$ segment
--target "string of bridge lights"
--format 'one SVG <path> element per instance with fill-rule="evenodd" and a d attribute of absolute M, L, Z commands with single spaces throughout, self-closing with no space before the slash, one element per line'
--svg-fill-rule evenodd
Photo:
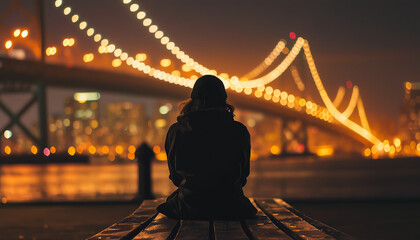
<path fill-rule="evenodd" d="M 356 123 L 352 121 L 345 115 L 339 112 L 332 102 L 327 93 L 324 87 L 321 79 L 318 72 L 309 46 L 308 41 L 305 40 L 303 48 L 308 64 L 312 77 L 324 103 L 331 115 L 341 123 L 349 128 L 370 142 L 375 145 L 376 145 L 382 142 L 367 129 L 362 127 Z M 366 114 L 361 114 L 360 118 L 366 118 Z M 365 119 L 360 121 L 363 122 L 367 123 L 367 119 Z M 363 108 L 360 108 L 359 111 L 363 111 Z M 361 102 L 360 97 L 358 102 L 362 103 Z"/>
<path fill-rule="evenodd" d="M 151 23 L 154 21 L 149 17 L 146 18 L 146 12 L 141 10 L 139 4 L 135 3 L 132 3 L 132 0 L 122 0 L 122 3 L 129 6 L 129 11 L 135 14 L 138 20 L 142 22 L 142 26 L 147 27 L 150 34 L 153 34 L 156 39 L 160 39 L 160 43 L 166 47 L 173 55 L 194 70 L 202 75 L 209 74 L 217 75 L 217 72 L 210 70 L 196 61 L 179 48 L 174 42 L 169 41 L 169 38 L 161 31 L 157 25 Z M 279 77 L 290 65 L 292 63 L 299 52 L 303 44 L 303 39 L 299 37 L 292 49 L 286 57 L 274 70 L 262 77 L 254 79 L 249 78 L 245 80 L 239 80 L 239 77 L 234 76 L 229 79 L 225 79 L 223 76 L 219 76 L 224 80 L 227 80 L 232 86 L 232 90 L 238 90 L 246 88 L 255 88 L 266 85 Z M 281 52 L 285 46 L 284 41 L 280 41 L 264 62 L 262 66 L 268 67 Z M 264 69 L 260 70 L 255 71 L 261 73 Z"/>
<path fill-rule="evenodd" d="M 195 81 L 193 80 L 178 76 L 176 76 L 154 68 L 144 63 L 137 60 L 130 56 L 120 48 L 117 48 L 116 45 L 110 43 L 108 39 L 104 38 L 101 34 L 97 33 L 95 35 L 95 31 L 93 27 L 88 28 L 88 24 L 87 21 L 82 21 L 79 15 L 75 13 L 71 17 L 72 23 L 77 24 L 79 21 L 79 29 L 83 31 L 83 30 L 87 29 L 86 32 L 87 36 L 91 37 L 95 42 L 100 43 L 99 51 L 103 51 L 109 53 L 113 53 L 115 57 L 119 58 L 123 61 L 128 65 L 146 74 L 155 78 L 179 85 L 192 88 Z M 71 7 L 68 6 L 63 8 L 63 14 L 67 16 L 71 14 L 72 10 Z M 57 8 L 63 5 L 63 0 L 56 0 L 55 5 Z"/>
<path fill-rule="evenodd" d="M 104 38 L 98 33 L 95 34 L 94 28 L 87 28 L 88 25 L 86 21 L 80 21 L 79 25 L 79 29 L 83 31 L 83 30 L 87 29 L 86 33 L 88 37 L 93 37 L 93 40 L 98 43 L 100 42 L 100 46 L 98 50 L 101 52 L 113 53 L 115 57 L 117 57 L 128 65 L 142 72 L 158 79 L 167 81 L 171 83 L 178 84 L 183 86 L 192 88 L 193 85 L 196 79 L 189 79 L 176 76 L 154 68 L 129 56 L 128 53 L 124 52 L 113 44 L 110 44 L 109 40 Z M 265 100 L 269 101 L 271 100 L 275 103 L 279 103 L 284 106 L 288 106 L 290 108 L 294 108 L 299 111 L 300 111 L 302 107 L 306 107 L 306 113 L 325 121 L 332 122 L 332 118 L 325 108 L 305 99 L 293 96 L 284 91 L 283 92 L 278 89 L 274 89 L 270 87 L 265 88 L 264 84 L 256 89 L 255 94 L 256 98 L 264 97 Z M 251 88 L 244 88 L 230 84 L 232 89 L 239 93 L 243 92 L 249 96 L 252 92 Z M 75 24 L 80 20 L 79 14 L 73 14 L 71 17 L 71 21 Z M 63 8 L 63 14 L 67 16 L 73 11 L 68 6 Z M 62 0 L 56 0 L 55 5 L 56 7 L 60 7 L 64 4 Z M 236 77 L 231 78 L 234 83 L 240 80 Z M 223 79 L 225 85 L 229 86 L 229 82 Z"/>
<path fill-rule="evenodd" d="M 292 65 L 291 67 L 290 65 L 291 74 L 294 80 L 296 85 L 300 91 L 304 91 L 305 89 L 305 85 L 303 83 L 296 66 Z"/>
<path fill-rule="evenodd" d="M 170 41 L 170 38 L 164 34 L 164 32 L 160 30 L 158 26 L 152 23 L 152 18 L 146 18 L 146 13 L 140 10 L 139 4 L 133 3 L 129 7 L 129 11 L 136 14 L 137 19 L 142 22 L 141 26 L 148 28 L 148 32 L 154 36 L 163 45 L 179 60 L 187 65 L 193 70 L 202 75 L 210 74 L 215 73 L 197 62 L 178 47 L 174 42 Z M 131 0 L 122 0 L 123 3 L 127 5 L 131 3 Z"/>
<path fill-rule="evenodd" d="M 280 54 L 285 49 L 286 43 L 284 40 L 280 40 L 275 47 L 271 52 L 264 60 L 263 62 L 262 62 L 255 68 L 243 76 L 242 78 L 249 79 L 255 78 L 255 77 L 259 75 L 269 67 L 273 62 Z"/>
<path fill-rule="evenodd" d="M 285 47 L 285 41 L 280 41 L 266 59 L 254 69 L 243 76 L 248 81 L 241 81 L 236 77 L 232 77 L 229 82 L 233 85 L 231 89 L 241 92 L 243 87 L 246 89 L 245 93 L 250 93 L 249 88 L 256 88 L 267 85 L 267 84 L 276 79 L 287 69 L 294 60 L 305 42 L 308 43 L 302 38 L 299 37 L 292 49 L 286 57 L 274 70 L 262 77 L 254 79 L 252 79 L 262 73 L 279 55 Z M 334 117 L 341 122 L 346 121 L 346 126 L 353 126 L 352 124 L 347 122 L 348 118 L 353 112 L 357 104 L 360 115 L 362 126 L 367 126 L 366 130 L 370 131 L 363 105 L 361 98 L 359 98 L 359 90 L 356 85 L 353 89 L 350 101 L 344 112 Z M 162 31 L 158 31 L 158 25 L 152 25 L 152 18 L 146 18 L 146 13 L 143 11 L 139 11 L 136 18 L 143 22 L 143 26 L 149 27 L 149 32 L 153 34 L 154 33 L 157 39 L 165 37 Z M 197 68 L 197 66 L 203 66 L 185 54 L 181 57 L 172 52 L 176 57 L 196 71 L 200 73 Z M 304 91 L 304 86 L 295 67 L 290 69 L 294 80 L 300 91 Z M 131 12 L 137 12 L 140 8 L 139 4 L 133 3 L 129 7 Z M 337 102 L 334 102 L 338 105 L 341 101 L 344 95 L 344 91 L 341 98 L 336 98 Z M 122 0 L 123 3 L 127 5 L 133 1 L 131 0 Z M 171 44 L 170 46 L 166 45 L 168 50 L 175 46 L 175 44 Z M 163 45 L 168 44 L 166 40 L 161 42 Z M 334 103 L 332 106 L 338 111 Z M 336 96 L 339 97 L 340 89 Z M 352 127 L 356 129 L 358 127 Z"/>
<path fill-rule="evenodd" d="M 358 93 L 357 104 L 358 113 L 361 121 L 362 127 L 366 129 L 370 132 L 371 131 L 369 125 L 364 108 L 361 96 L 360 97 L 360 93 Z M 344 97 L 345 93 L 345 88 L 343 87 L 339 87 L 337 94 L 333 102 L 334 107 L 337 108 L 338 108 L 342 101 Z M 347 115 L 349 116 L 352 114 L 353 110 Z M 352 98 L 353 100 L 353 95 Z M 352 101 L 351 99 L 350 102 Z"/>
<path fill-rule="evenodd" d="M 354 109 L 353 103 L 346 109 L 353 109 L 344 112 L 345 114 L 339 112 L 331 101 L 326 92 L 315 66 L 307 41 L 299 37 L 289 53 L 277 67 L 269 73 L 262 77 L 246 81 L 240 81 L 238 77 L 234 76 L 228 80 L 222 79 L 227 89 L 229 87 L 239 93 L 243 91 L 249 96 L 252 92 L 252 88 L 257 88 L 254 95 L 259 98 L 263 96 L 268 101 L 279 102 L 283 105 L 299 110 L 303 107 L 306 107 L 306 113 L 326 121 L 331 122 L 333 117 L 345 126 L 349 128 L 375 145 L 380 141 L 368 130 L 348 119 L 348 115 L 350 115 Z M 270 87 L 264 87 L 269 83 L 280 76 L 290 65 L 295 59 L 303 47 L 312 76 L 326 108 L 316 104 L 303 98 L 296 97 L 284 91 Z M 94 28 L 88 28 L 86 32 L 87 36 L 92 37 L 95 42 L 100 42 L 100 48 L 106 48 L 108 53 L 112 53 L 128 65 L 152 77 L 172 83 L 192 88 L 196 79 L 190 79 L 174 75 L 154 68 L 144 63 L 134 59 L 121 49 L 110 43 L 98 33 L 95 34 Z M 176 53 L 177 58 L 194 68 L 191 64 L 196 65 L 194 60 L 181 51 Z M 360 118 L 366 118 L 361 100 L 358 96 L 358 89 L 353 89 L 352 97 L 356 97 L 359 108 Z M 210 70 L 197 63 L 201 67 L 195 70 L 200 73 L 206 69 L 205 74 L 214 74 L 215 70 Z M 85 30 L 88 25 L 86 21 L 80 21 L 79 26 L 80 30 Z M 72 22 L 76 24 L 80 18 L 78 14 L 73 14 L 71 18 Z M 138 3 L 130 5 L 130 11 L 135 12 L 139 9 Z M 64 15 L 68 15 L 72 12 L 70 7 L 65 7 L 63 11 Z M 63 0 L 56 0 L 55 5 L 57 8 L 62 6 Z M 361 119 L 362 124 L 367 126 L 367 119 Z M 141 11 L 136 14 L 145 17 L 145 13 Z M 166 40 L 160 43 L 166 45 L 170 42 Z M 142 25 L 150 26 L 151 20 Z M 164 37 L 163 32 L 156 37 Z M 123 0 L 127 4 L 132 0 Z"/>
<path fill-rule="evenodd" d="M 333 102 L 333 105 L 337 108 L 338 108 L 342 101 L 344 97 L 345 93 L 345 88 L 341 86 L 340 86 L 338 90 L 335 98 Z"/>

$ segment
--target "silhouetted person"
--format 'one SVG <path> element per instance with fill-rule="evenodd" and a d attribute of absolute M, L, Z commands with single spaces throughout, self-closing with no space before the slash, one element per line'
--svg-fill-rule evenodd
<path fill-rule="evenodd" d="M 171 218 L 178 219 L 236 219 L 251 218 L 255 216 L 256 210 L 247 197 L 244 196 L 242 188 L 246 183 L 246 179 L 250 170 L 250 137 L 247 128 L 242 124 L 234 120 L 233 107 L 226 102 L 227 96 L 223 83 L 216 76 L 206 75 L 197 80 L 191 93 L 191 98 L 185 103 L 177 120 L 169 129 L 166 137 L 165 148 L 168 158 L 168 163 L 170 174 L 169 178 L 179 188 L 168 197 L 166 202 L 160 205 L 157 210 Z"/>

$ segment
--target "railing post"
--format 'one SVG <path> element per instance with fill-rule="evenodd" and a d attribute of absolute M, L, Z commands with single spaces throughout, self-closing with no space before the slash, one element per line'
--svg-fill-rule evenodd
<path fill-rule="evenodd" d="M 141 200 L 150 199 L 154 199 L 152 192 L 151 168 L 151 162 L 155 155 L 151 147 L 147 143 L 143 143 L 136 149 L 135 155 L 137 159 L 138 165 L 138 195 Z"/>

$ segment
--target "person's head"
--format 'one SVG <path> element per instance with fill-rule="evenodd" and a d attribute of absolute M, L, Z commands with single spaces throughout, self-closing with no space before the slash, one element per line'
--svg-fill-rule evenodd
<path fill-rule="evenodd" d="M 195 83 L 191 93 L 190 99 L 183 103 L 183 106 L 181 110 L 181 115 L 191 112 L 211 108 L 222 108 L 233 115 L 234 107 L 227 103 L 227 94 L 223 83 L 220 79 L 215 76 L 211 75 L 204 75 L 198 79 Z"/>

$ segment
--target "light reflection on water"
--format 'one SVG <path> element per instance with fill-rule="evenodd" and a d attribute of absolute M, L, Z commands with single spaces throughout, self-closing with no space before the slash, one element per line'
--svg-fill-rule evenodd
<path fill-rule="evenodd" d="M 133 198 L 137 192 L 137 164 L 100 165 L 80 164 L 49 164 L 47 165 L 6 165 L 0 166 L 0 194 L 3 200 L 9 202 L 42 201 L 79 200 L 124 199 Z"/>
<path fill-rule="evenodd" d="M 403 198 L 419 198 L 418 182 L 420 182 L 420 159 L 402 160 L 353 160 L 339 161 L 335 160 L 297 159 L 289 158 L 287 159 L 274 159 L 260 160 L 251 163 L 251 173 L 244 191 L 247 196 L 254 197 L 280 197 L 286 199 L 345 199 L 388 198 L 392 199 Z M 137 164 L 133 162 L 128 164 L 60 164 L 38 165 L 0 165 L 0 196 L 1 202 L 57 201 L 122 200 L 133 199 L 137 193 Z M 174 187 L 168 178 L 169 175 L 166 162 L 154 161 L 152 165 L 153 194 L 158 197 L 167 196 L 173 191 Z"/>

